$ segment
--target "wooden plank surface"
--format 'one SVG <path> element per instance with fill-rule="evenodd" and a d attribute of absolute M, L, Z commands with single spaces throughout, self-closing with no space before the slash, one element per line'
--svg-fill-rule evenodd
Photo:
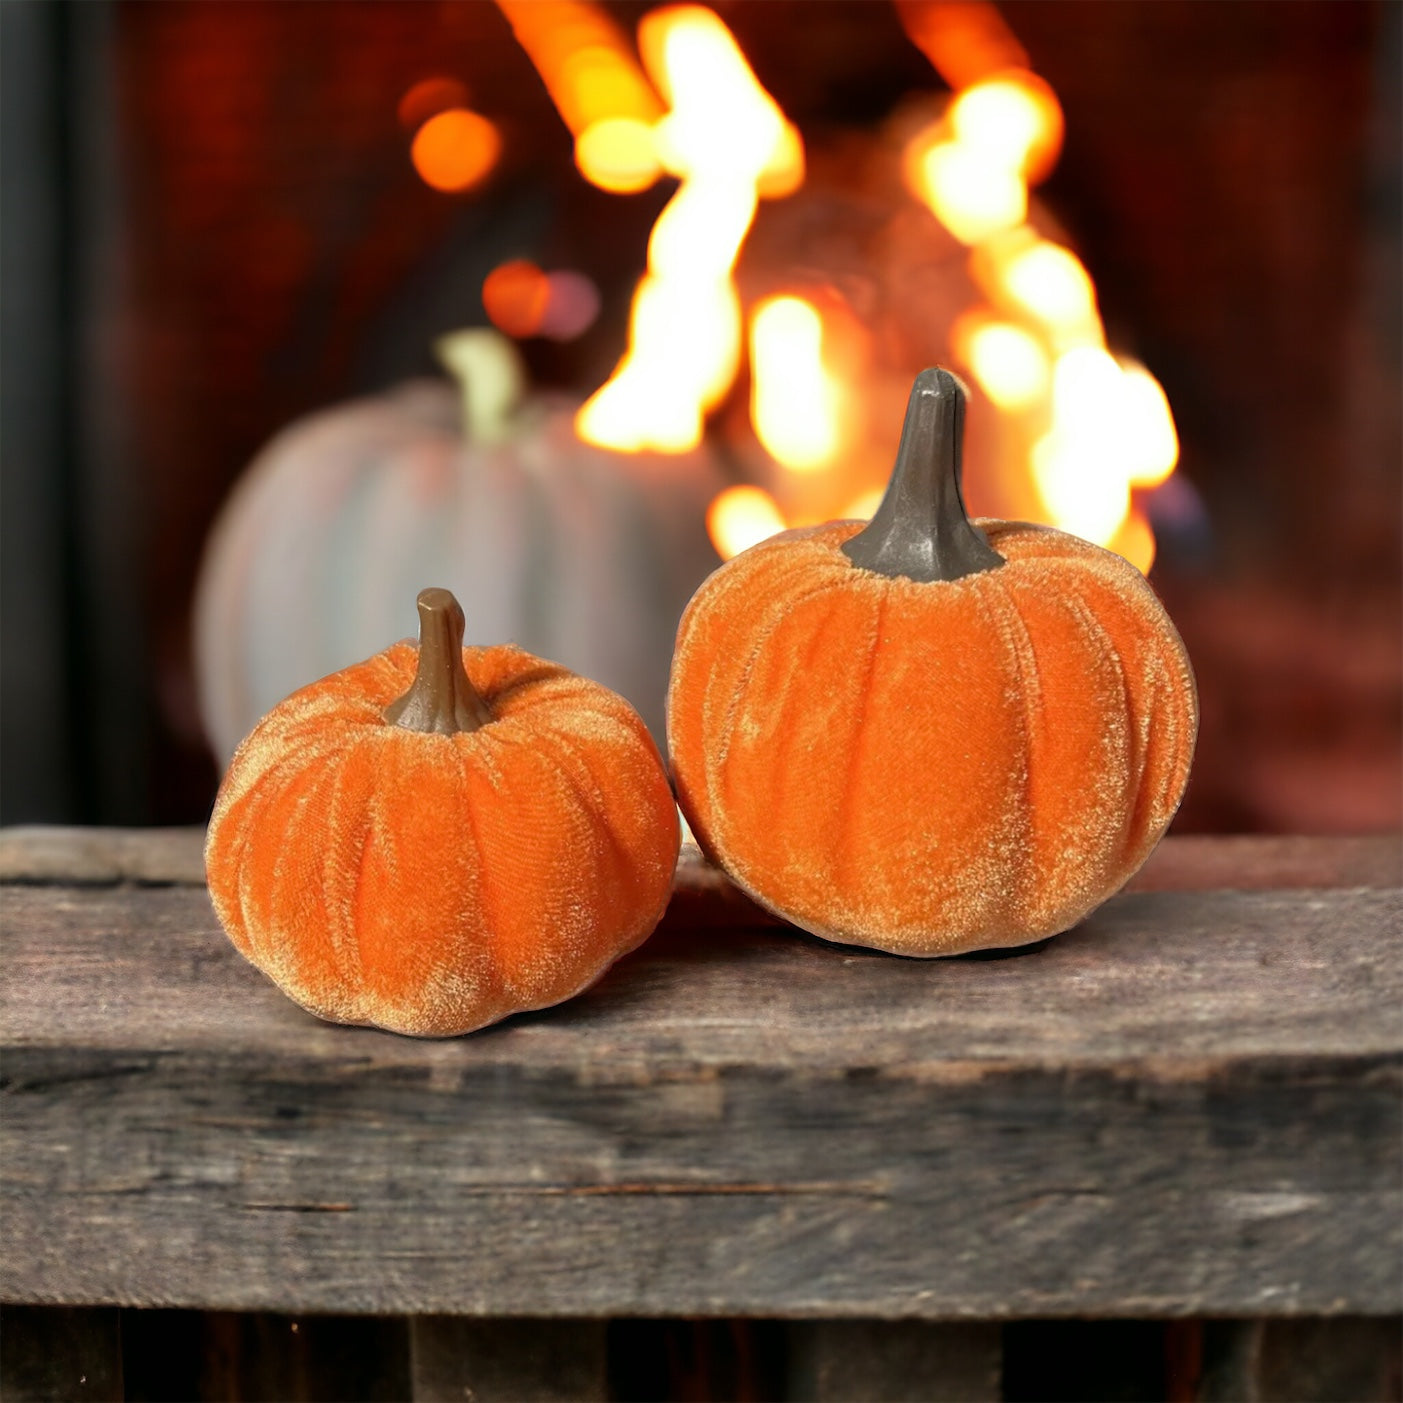
<path fill-rule="evenodd" d="M 0 1293 L 6 1300 L 276 1310 L 532 1316 L 677 1314 L 887 1318 L 1380 1312 L 1399 1309 L 1402 987 L 1398 890 L 1138 892 L 1116 898 L 1074 932 L 1017 955 L 920 962 L 835 947 L 779 929 L 700 929 L 676 922 L 573 1003 L 458 1040 L 427 1042 L 321 1024 L 288 1002 L 228 946 L 199 886 L 7 886 L 0 1016 L 4 1230 Z"/>

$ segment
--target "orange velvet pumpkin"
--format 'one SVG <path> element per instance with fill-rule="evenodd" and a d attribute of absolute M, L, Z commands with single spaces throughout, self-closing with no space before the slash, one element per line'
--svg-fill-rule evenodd
<path fill-rule="evenodd" d="M 215 910 L 236 947 L 298 1003 L 325 1019 L 429 1036 L 465 1033 L 521 1010 L 551 1005 L 579 992 L 653 930 L 667 904 L 680 843 L 676 809 L 658 752 L 638 714 L 614 692 L 513 647 L 462 648 L 464 613 L 447 590 L 425 590 L 419 597 L 421 646 L 404 642 L 293 694 L 265 717 L 234 754 L 214 808 L 205 849 L 208 883 Z"/>
<path fill-rule="evenodd" d="M 1143 576 L 1120 557 L 1049 527 L 967 519 L 958 486 L 964 393 L 948 371 L 927 370 L 915 381 L 892 482 L 872 523 L 835 522 L 774 537 L 724 564 L 698 591 L 681 621 L 669 694 L 669 740 L 679 802 L 703 849 L 761 905 L 824 938 L 922 957 L 1024 943 L 1067 929 L 1122 885 L 1141 865 L 1168 826 L 1186 786 L 1197 728 L 1197 698 L 1189 661 L 1176 631 Z"/>

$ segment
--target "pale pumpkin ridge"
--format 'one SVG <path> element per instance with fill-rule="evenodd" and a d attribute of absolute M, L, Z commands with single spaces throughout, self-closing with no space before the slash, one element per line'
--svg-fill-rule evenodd
<path fill-rule="evenodd" d="M 253 494 L 254 481 L 251 477 L 237 487 L 226 512 L 221 514 L 205 548 L 205 559 L 214 565 L 196 593 L 196 658 L 218 677 L 210 698 L 200 686 L 201 702 L 213 716 L 217 748 L 223 750 L 225 736 L 239 728 L 237 719 L 253 710 L 246 681 L 249 671 L 245 609 L 248 596 L 246 582 L 252 572 L 254 546 L 260 535 L 257 525 L 272 494 Z M 242 494 L 248 494 L 252 505 L 249 526 L 236 530 L 244 518 L 236 503 Z M 202 641 L 208 638 L 233 642 L 233 648 L 211 648 Z"/>
<path fill-rule="evenodd" d="M 723 772 L 728 761 L 738 713 L 760 654 L 768 645 L 774 634 L 784 622 L 788 613 L 824 593 L 838 587 L 837 583 L 830 581 L 807 590 L 791 599 L 778 595 L 771 602 L 765 625 L 759 633 L 731 690 L 725 716 L 720 725 L 718 742 L 709 745 L 703 758 L 707 795 L 717 832 L 717 841 L 724 841 L 719 831 L 726 806 L 718 804 L 717 794 L 724 782 Z"/>

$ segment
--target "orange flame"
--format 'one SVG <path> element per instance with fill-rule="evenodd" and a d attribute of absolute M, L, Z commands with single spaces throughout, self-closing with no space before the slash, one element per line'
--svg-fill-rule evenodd
<path fill-rule="evenodd" d="M 496 0 L 518 40 L 540 74 L 552 100 L 575 139 L 575 161 L 584 177 L 600 188 L 620 194 L 649 188 L 663 172 L 654 141 L 654 126 L 663 111 L 625 36 L 599 5 L 588 0 Z"/>
<path fill-rule="evenodd" d="M 723 560 L 728 560 L 753 545 L 785 529 L 785 520 L 775 500 L 763 489 L 752 486 L 735 486 L 723 490 L 710 504 L 707 515 L 707 528 L 714 546 Z"/>
<path fill-rule="evenodd" d="M 1063 118 L 1060 106 L 1050 86 L 1027 69 L 1017 69 L 986 78 L 960 92 L 949 107 L 948 118 L 956 143 L 1002 170 L 1015 172 L 1034 182 L 1050 171 L 1060 150 L 1063 133 Z"/>
<path fill-rule="evenodd" d="M 957 321 L 952 333 L 952 347 L 987 397 L 1000 409 L 1017 412 L 1037 405 L 1049 391 L 1052 367 L 1041 340 L 1021 326 L 985 313 L 967 313 Z"/>
<path fill-rule="evenodd" d="M 705 413 L 727 392 L 739 366 L 741 325 L 739 301 L 731 274 L 764 189 L 792 190 L 803 178 L 801 140 L 754 75 L 729 30 L 713 12 L 697 5 L 674 5 L 650 13 L 640 27 L 640 47 L 647 70 L 670 105 L 655 129 L 659 158 L 683 182 L 656 222 L 648 248 L 648 271 L 634 295 L 628 350 L 608 382 L 584 405 L 576 420 L 577 433 L 587 441 L 623 451 L 687 452 L 701 441 Z"/>
<path fill-rule="evenodd" d="M 839 406 L 842 390 L 824 366 L 822 356 L 824 327 L 819 312 L 810 302 L 795 296 L 778 296 L 763 300 L 752 313 L 750 344 L 752 387 L 751 415 L 758 439 L 774 459 L 794 472 L 810 472 L 829 465 L 840 445 Z"/>
<path fill-rule="evenodd" d="M 910 37 L 957 91 L 944 117 L 916 135 L 907 148 L 904 166 L 908 186 L 954 237 L 971 246 L 970 271 L 996 310 L 978 309 L 959 319 L 951 335 L 954 352 L 997 408 L 1041 427 L 1029 440 L 1027 475 L 1037 500 L 1052 523 L 1119 552 L 1146 571 L 1154 559 L 1153 530 L 1131 501 L 1131 487 L 1153 487 L 1170 476 L 1179 450 L 1171 411 L 1161 388 L 1145 367 L 1116 360 L 1106 349 L 1094 282 L 1073 251 L 1040 236 L 1027 222 L 1027 186 L 1049 173 L 1061 146 L 1064 119 L 1052 88 L 1026 68 L 1027 58 L 992 7 L 981 0 L 898 0 L 898 11 Z"/>
<path fill-rule="evenodd" d="M 910 39 L 952 88 L 958 90 L 1001 70 L 1026 67 L 1029 57 L 990 0 L 897 0 L 896 11 Z"/>
<path fill-rule="evenodd" d="M 1128 542 L 1142 558 L 1147 554 L 1144 539 L 1150 528 L 1143 520 L 1135 527 L 1130 495 L 1132 486 L 1155 486 L 1171 474 L 1178 455 L 1177 437 L 1163 390 L 1142 366 L 1121 363 L 1101 348 L 1086 346 L 1063 352 L 1053 369 L 1051 428 L 1033 447 L 1031 465 L 1037 491 L 1055 523 L 1093 542 L 1116 549 Z M 1152 533 L 1147 558 L 1153 559 Z"/>

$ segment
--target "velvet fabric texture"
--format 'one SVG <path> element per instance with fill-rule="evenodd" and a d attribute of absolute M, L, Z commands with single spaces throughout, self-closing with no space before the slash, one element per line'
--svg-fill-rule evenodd
<path fill-rule="evenodd" d="M 462 649 L 467 675 L 493 717 L 477 730 L 445 735 L 402 729 L 381 714 L 414 680 L 418 649 L 404 642 L 292 695 L 267 715 L 236 751 L 216 801 L 205 848 L 209 888 L 218 917 L 238 950 L 300 1004 L 322 1018 L 426 1036 L 462 1034 L 522 1010 L 552 1005 L 579 992 L 654 929 L 669 899 L 680 839 L 676 809 L 658 751 L 637 713 L 612 691 L 510 646 Z"/>
<path fill-rule="evenodd" d="M 818 936 L 907 955 L 928 956 L 1026 943 L 1067 929 L 1118 889 L 1140 867 L 1168 826 L 1186 786 L 1197 729 L 1197 693 L 1180 637 L 1142 575 L 1118 556 L 1050 528 L 984 520 L 980 525 L 1005 564 L 958 580 L 922 583 L 857 567 L 839 549 L 863 524 L 839 522 L 775 536 L 724 565 L 699 589 L 680 625 L 669 696 L 669 744 L 680 804 L 703 850 L 760 904 Z"/>

